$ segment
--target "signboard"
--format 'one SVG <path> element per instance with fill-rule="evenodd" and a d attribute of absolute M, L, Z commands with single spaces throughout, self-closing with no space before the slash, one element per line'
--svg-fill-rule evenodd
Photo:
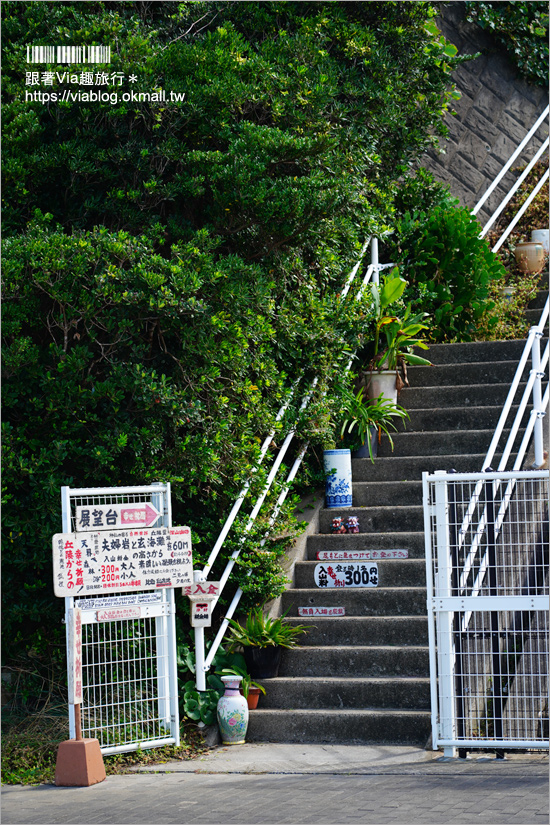
<path fill-rule="evenodd" d="M 80 608 L 73 608 L 69 610 L 67 630 L 68 634 L 68 642 L 67 646 L 68 656 L 68 700 L 70 704 L 81 704 L 83 700 L 82 697 L 82 620 Z"/>
<path fill-rule="evenodd" d="M 393 559 L 397 558 L 402 559 L 407 559 L 409 554 L 409 550 L 399 549 L 391 550 L 374 550 L 352 551 L 318 551 L 316 555 L 318 560 L 370 560 Z"/>
<path fill-rule="evenodd" d="M 96 618 L 98 622 L 102 622 L 119 620 L 138 619 L 141 617 L 141 607 L 137 606 L 132 607 L 127 607 L 109 608 L 98 610 L 96 614 Z"/>
<path fill-rule="evenodd" d="M 298 607 L 298 614 L 300 617 L 317 616 L 345 616 L 345 607 Z"/>
<path fill-rule="evenodd" d="M 163 597 L 161 592 L 149 592 L 147 593 L 140 593 L 136 594 L 132 593 L 126 595 L 112 596 L 103 598 L 75 599 L 74 605 L 82 610 L 95 610 L 107 608 L 141 605 L 157 604 L 163 602 Z"/>
<path fill-rule="evenodd" d="M 324 564 L 317 564 L 314 571 L 314 577 L 315 583 L 319 588 L 348 587 L 376 587 L 378 584 L 378 569 L 377 565 L 372 563 L 368 564 L 357 562 L 348 562 L 350 563 Z"/>
<path fill-rule="evenodd" d="M 160 512 L 150 502 L 140 503 L 119 504 L 76 506 L 76 530 L 80 532 L 84 531 L 111 530 L 124 528 L 151 527 L 160 516 Z"/>
<path fill-rule="evenodd" d="M 163 587 L 172 588 L 190 583 L 192 579 L 192 554 L 190 529 L 186 527 L 162 528 L 57 534 L 52 539 L 55 596 L 61 597 L 70 596 L 87 596 L 118 591 L 157 589 Z"/>
<path fill-rule="evenodd" d="M 220 582 L 208 581 L 210 582 L 196 582 L 183 588 L 182 593 L 190 598 L 190 614 L 191 626 L 196 627 L 211 627 L 212 603 L 218 598 L 220 590 Z"/>

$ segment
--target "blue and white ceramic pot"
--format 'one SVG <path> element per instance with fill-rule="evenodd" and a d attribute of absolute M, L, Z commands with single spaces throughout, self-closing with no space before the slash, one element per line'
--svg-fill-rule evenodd
<path fill-rule="evenodd" d="M 351 453 L 349 449 L 324 450 L 324 468 L 326 480 L 325 485 L 325 506 L 328 508 L 339 508 L 352 506 L 352 482 Z"/>
<path fill-rule="evenodd" d="M 249 713 L 247 700 L 238 692 L 242 676 L 221 676 L 225 686 L 225 694 L 218 700 L 217 711 L 217 717 L 223 744 L 228 745 L 244 744 L 248 725 Z"/>

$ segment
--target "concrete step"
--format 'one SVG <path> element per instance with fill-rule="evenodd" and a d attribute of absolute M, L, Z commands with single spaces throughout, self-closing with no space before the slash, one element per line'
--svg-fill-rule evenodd
<path fill-rule="evenodd" d="M 396 506 L 356 507 L 323 509 L 320 513 L 319 533 L 331 533 L 332 521 L 335 517 L 347 518 L 353 515 L 359 519 L 360 533 L 366 533 L 392 531 L 398 530 L 416 532 L 422 530 L 424 526 L 422 505 L 410 505 Z"/>
<path fill-rule="evenodd" d="M 346 645 L 368 645 L 372 640 L 381 645 L 426 645 L 428 637 L 427 616 L 409 616 L 405 617 L 377 616 L 357 617 L 353 616 L 331 617 L 314 617 L 287 617 L 287 621 L 293 625 L 306 625 L 310 630 L 299 638 L 301 647 L 345 644 Z"/>
<path fill-rule="evenodd" d="M 431 344 L 426 356 L 435 365 L 511 361 L 518 362 L 525 345 L 525 339 L 502 341 L 471 342 L 444 344 Z"/>
<path fill-rule="evenodd" d="M 352 676 L 357 678 L 364 677 L 429 677 L 429 655 L 427 646 L 349 646 L 315 647 L 311 646 L 283 650 L 279 672 L 280 677 L 322 677 L 328 674 L 339 677 Z"/>
<path fill-rule="evenodd" d="M 533 298 L 528 304 L 527 309 L 537 309 L 542 310 L 544 307 L 549 296 L 548 288 L 547 290 L 540 289 Z"/>
<path fill-rule="evenodd" d="M 542 308 L 538 307 L 526 309 L 524 314 L 529 326 L 539 325 L 542 312 Z M 548 322 L 546 325 L 546 334 L 548 334 Z"/>
<path fill-rule="evenodd" d="M 368 710 L 340 710 L 329 713 L 324 709 L 303 709 L 290 712 L 286 709 L 257 709 L 250 713 L 247 740 L 251 742 L 312 743 L 372 745 L 408 745 L 425 748 L 431 731 L 431 717 L 428 711 L 396 709 Z"/>
<path fill-rule="evenodd" d="M 282 609 L 288 617 L 298 616 L 298 607 L 345 607 L 346 616 L 386 616 L 393 617 L 416 616 L 425 616 L 427 612 L 425 587 L 373 587 L 371 588 L 350 588 L 346 590 L 339 588 L 294 588 L 286 591 L 281 595 Z"/>
<path fill-rule="evenodd" d="M 486 453 L 494 434 L 494 428 L 490 429 L 462 430 L 411 432 L 396 433 L 392 436 L 393 444 L 393 454 L 391 444 L 387 438 L 383 438 L 378 448 L 378 458 L 397 456 L 426 456 L 456 454 L 462 451 L 467 454 Z M 505 444 L 509 434 L 509 430 L 504 430 L 501 444 Z M 517 442 L 521 440 L 518 435 Z"/>
<path fill-rule="evenodd" d="M 426 580 L 425 562 L 421 559 L 389 559 L 391 560 L 359 561 L 361 565 L 367 565 L 376 564 L 378 571 L 378 586 L 385 587 L 405 587 L 409 586 L 418 587 L 425 586 Z M 314 571 L 318 564 L 323 565 L 326 570 L 327 565 L 337 569 L 341 565 L 345 565 L 351 562 L 341 561 L 300 561 L 295 564 L 295 587 L 300 588 L 311 588 L 315 586 Z M 339 588 L 348 592 L 351 588 Z"/>
<path fill-rule="evenodd" d="M 509 391 L 510 383 L 489 383 L 461 385 L 457 382 L 457 386 L 420 386 L 417 378 L 414 386 L 405 387 L 400 394 L 397 402 L 409 411 L 416 409 L 455 407 L 476 408 L 486 406 L 503 406 Z M 526 382 L 520 382 L 520 389 L 523 390 Z M 423 368 L 427 370 L 432 368 Z"/>
<path fill-rule="evenodd" d="M 292 712 L 297 709 L 361 709 L 396 708 L 424 710 L 430 708 L 430 685 L 429 678 L 332 678 L 328 677 L 296 678 L 276 678 L 262 681 L 267 693 L 260 697 L 260 709 L 288 709 Z"/>
<path fill-rule="evenodd" d="M 419 531 L 410 533 L 389 531 L 382 534 L 373 533 L 369 534 L 339 534 L 335 535 L 319 534 L 307 537 L 307 557 L 311 560 L 315 559 L 318 551 L 350 551 L 404 549 L 408 551 L 410 558 L 425 558 L 425 544 L 424 533 Z"/>
<path fill-rule="evenodd" d="M 421 480 L 423 471 L 432 473 L 438 470 L 449 470 L 454 469 L 458 472 L 476 472 L 481 469 L 486 453 L 485 451 L 468 455 L 457 453 L 445 455 L 405 456 L 392 456 L 376 458 L 374 466 L 368 459 L 352 459 L 352 475 L 354 481 L 370 481 L 374 478 L 378 481 L 414 481 Z M 495 465 L 500 458 L 499 454 L 495 458 Z"/>
<path fill-rule="evenodd" d="M 517 369 L 517 361 L 503 360 L 494 362 L 468 363 L 454 363 L 451 369 L 449 364 L 412 367 L 408 369 L 408 379 L 411 387 L 471 386 L 475 385 L 511 383 Z"/>
<path fill-rule="evenodd" d="M 502 405 L 490 405 L 492 406 L 469 407 L 460 406 L 456 407 L 443 407 L 411 410 L 409 419 L 397 420 L 397 430 L 401 432 L 444 431 L 455 430 L 459 431 L 481 429 L 490 429 L 494 431 L 502 410 Z M 518 406 L 511 407 L 511 413 L 515 416 Z M 382 435 L 382 442 L 387 442 L 387 436 Z"/>
<path fill-rule="evenodd" d="M 376 482 L 353 482 L 353 503 L 357 507 L 387 506 L 391 502 L 395 502 L 399 505 L 418 505 L 422 503 L 422 481 L 404 482 L 393 481 L 385 482 Z"/>

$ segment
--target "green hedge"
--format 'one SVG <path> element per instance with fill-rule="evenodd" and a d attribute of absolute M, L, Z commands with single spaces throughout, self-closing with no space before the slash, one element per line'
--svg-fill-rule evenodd
<path fill-rule="evenodd" d="M 335 387 L 352 348 L 360 341 L 366 308 L 343 306 L 337 296 L 367 234 L 383 232 L 391 219 L 394 183 L 445 129 L 443 117 L 454 89 L 450 81 L 456 49 L 441 38 L 432 21 L 438 10 L 429 3 L 182 3 L 85 2 L 56 4 L 3 4 L 4 53 L 4 417 L 4 654 L 29 645 L 46 647 L 60 626 L 61 602 L 52 596 L 50 539 L 60 528 L 59 486 L 103 485 L 173 481 L 174 519 L 193 528 L 198 561 L 205 556 L 236 492 L 255 466 L 260 445 L 296 375 L 320 375 L 319 393 L 302 428 L 319 445 L 326 436 L 338 396 Z M 186 97 L 164 103 L 44 103 L 25 101 L 26 44 L 110 43 L 113 56 L 109 71 L 127 78 L 109 91 L 150 92 L 160 87 Z M 284 586 L 277 562 L 283 542 L 269 544 L 270 552 L 258 553 L 257 537 L 249 543 L 240 574 L 255 568 L 247 603 L 259 602 Z M 39 66 L 39 70 L 66 71 L 67 67 Z"/>

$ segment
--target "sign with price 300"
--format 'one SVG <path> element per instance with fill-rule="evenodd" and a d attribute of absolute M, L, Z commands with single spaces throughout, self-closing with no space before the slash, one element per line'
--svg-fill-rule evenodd
<path fill-rule="evenodd" d="M 317 587 L 322 588 L 327 588 L 340 587 L 344 588 L 355 587 L 374 587 L 378 586 L 378 565 L 371 563 L 358 562 L 346 563 L 328 563 L 315 565 L 314 577 Z"/>

